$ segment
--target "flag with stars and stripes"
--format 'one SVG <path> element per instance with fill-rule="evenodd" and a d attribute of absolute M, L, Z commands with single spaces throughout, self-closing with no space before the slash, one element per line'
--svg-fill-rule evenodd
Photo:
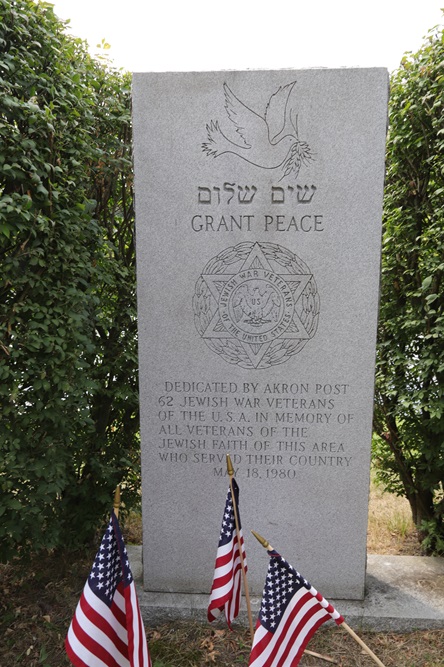
<path fill-rule="evenodd" d="M 246 558 L 239 513 L 239 487 L 233 478 L 232 483 L 234 495 L 234 500 L 230 488 L 228 491 L 220 534 L 213 581 L 207 616 L 210 622 L 216 619 L 220 612 L 224 611 L 228 625 L 231 629 L 231 623 L 238 614 L 240 605 L 242 568 L 239 546 L 240 541 L 245 572 L 247 571 Z M 234 507 L 235 503 L 239 527 L 239 540 L 236 530 Z"/>
<path fill-rule="evenodd" d="M 68 656 L 75 667 L 151 667 L 146 638 L 126 549 L 116 515 L 113 510 L 107 530 L 102 540 L 90 573 L 78 604 L 65 641 L 65 646 Z"/>
<path fill-rule="evenodd" d="M 298 665 L 305 648 L 310 638 L 325 621 L 333 620 L 339 625 L 344 621 L 343 617 L 324 599 L 320 593 L 275 551 L 269 551 L 270 560 L 258 620 L 256 626 L 249 665 L 256 667 L 294 667 Z"/>

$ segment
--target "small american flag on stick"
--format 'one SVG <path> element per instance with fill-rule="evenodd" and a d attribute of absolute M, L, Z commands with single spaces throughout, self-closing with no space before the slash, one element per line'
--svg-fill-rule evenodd
<path fill-rule="evenodd" d="M 255 667 L 294 667 L 298 665 L 307 643 L 319 627 L 327 620 L 334 620 L 339 626 L 345 619 L 324 599 L 320 593 L 275 551 L 269 551 L 270 560 L 262 599 L 262 603 L 256 627 L 249 665 Z"/>
<path fill-rule="evenodd" d="M 239 487 L 233 478 L 228 491 L 221 528 L 210 600 L 207 615 L 210 622 L 216 619 L 220 612 L 224 611 L 229 628 L 233 620 L 238 615 L 240 606 L 242 569 L 239 540 L 241 545 L 244 570 L 247 571 L 246 557 L 238 507 L 239 497 Z M 236 531 L 235 508 L 236 507 L 239 531 L 239 539 Z M 231 490 L 233 488 L 233 496 Z"/>
<path fill-rule="evenodd" d="M 65 641 L 66 652 L 72 663 L 77 667 L 151 667 L 146 638 L 126 549 L 116 515 L 113 510 L 107 530 L 102 540 L 90 573 L 78 604 Z"/>

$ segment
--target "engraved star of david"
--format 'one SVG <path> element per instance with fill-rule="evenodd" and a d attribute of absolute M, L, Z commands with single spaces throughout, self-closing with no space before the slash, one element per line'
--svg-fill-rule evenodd
<path fill-rule="evenodd" d="M 270 263 L 258 243 L 255 242 L 237 274 L 227 273 L 201 274 L 203 279 L 216 303 L 217 308 L 211 320 L 202 334 L 203 339 L 236 339 L 242 346 L 254 367 L 257 368 L 273 341 L 285 339 L 302 339 L 307 340 L 312 337 L 301 320 L 296 307 L 308 283 L 313 277 L 311 273 L 286 273 L 284 268 L 276 261 L 277 271 Z M 267 300 L 267 310 L 256 306 L 256 312 L 254 304 Z"/>

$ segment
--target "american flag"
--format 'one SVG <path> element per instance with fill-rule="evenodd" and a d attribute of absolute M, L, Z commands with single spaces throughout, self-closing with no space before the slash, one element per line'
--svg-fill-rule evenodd
<path fill-rule="evenodd" d="M 234 505 L 235 502 L 239 527 L 239 536 L 242 547 L 243 560 L 245 572 L 247 571 L 246 557 L 238 507 L 239 499 L 239 489 L 236 481 L 232 478 L 232 484 L 234 495 L 234 504 L 230 488 L 228 491 L 221 528 L 210 600 L 207 615 L 210 622 L 216 619 L 220 612 L 224 611 L 227 622 L 230 629 L 232 620 L 238 615 L 241 595 L 241 558 L 235 522 Z"/>
<path fill-rule="evenodd" d="M 298 664 L 308 642 L 317 629 L 327 620 L 333 620 L 339 625 L 344 621 L 343 617 L 324 599 L 320 593 L 275 551 L 269 551 L 270 559 L 262 600 L 262 604 L 256 626 L 249 664 L 255 667 L 294 667 Z"/>
<path fill-rule="evenodd" d="M 78 604 L 65 641 L 66 653 L 75 667 L 151 667 L 146 638 L 126 549 L 124 543 L 117 518 L 113 510 L 107 530 L 102 540 L 90 573 Z"/>

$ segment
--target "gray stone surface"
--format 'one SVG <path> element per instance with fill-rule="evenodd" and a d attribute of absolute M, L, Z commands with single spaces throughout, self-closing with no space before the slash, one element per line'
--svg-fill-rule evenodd
<path fill-rule="evenodd" d="M 325 70 L 136 74 L 134 78 L 134 123 L 139 323 L 145 589 L 167 593 L 207 593 L 210 588 L 220 523 L 228 484 L 224 459 L 229 451 L 235 467 L 253 593 L 261 594 L 261 554 L 249 532 L 252 528 L 266 537 L 329 597 L 361 599 L 364 593 L 366 535 L 376 324 L 377 316 L 388 75 L 384 69 Z"/>
<path fill-rule="evenodd" d="M 368 629 L 378 631 L 411 631 L 417 629 L 444 628 L 444 558 L 368 555 L 365 599 L 361 601 L 339 600 L 330 600 L 336 609 L 342 614 L 349 625 L 356 629 Z M 205 622 L 209 595 L 143 592 L 141 576 L 137 579 L 139 600 L 144 619 L 149 623 L 154 624 L 176 619 L 192 619 Z M 141 573 L 141 547 L 129 547 L 132 570 L 136 578 L 136 572 Z M 248 625 L 245 603 L 243 599 L 238 623 Z M 252 597 L 253 614 L 255 619 L 259 609 L 260 597 Z"/>

